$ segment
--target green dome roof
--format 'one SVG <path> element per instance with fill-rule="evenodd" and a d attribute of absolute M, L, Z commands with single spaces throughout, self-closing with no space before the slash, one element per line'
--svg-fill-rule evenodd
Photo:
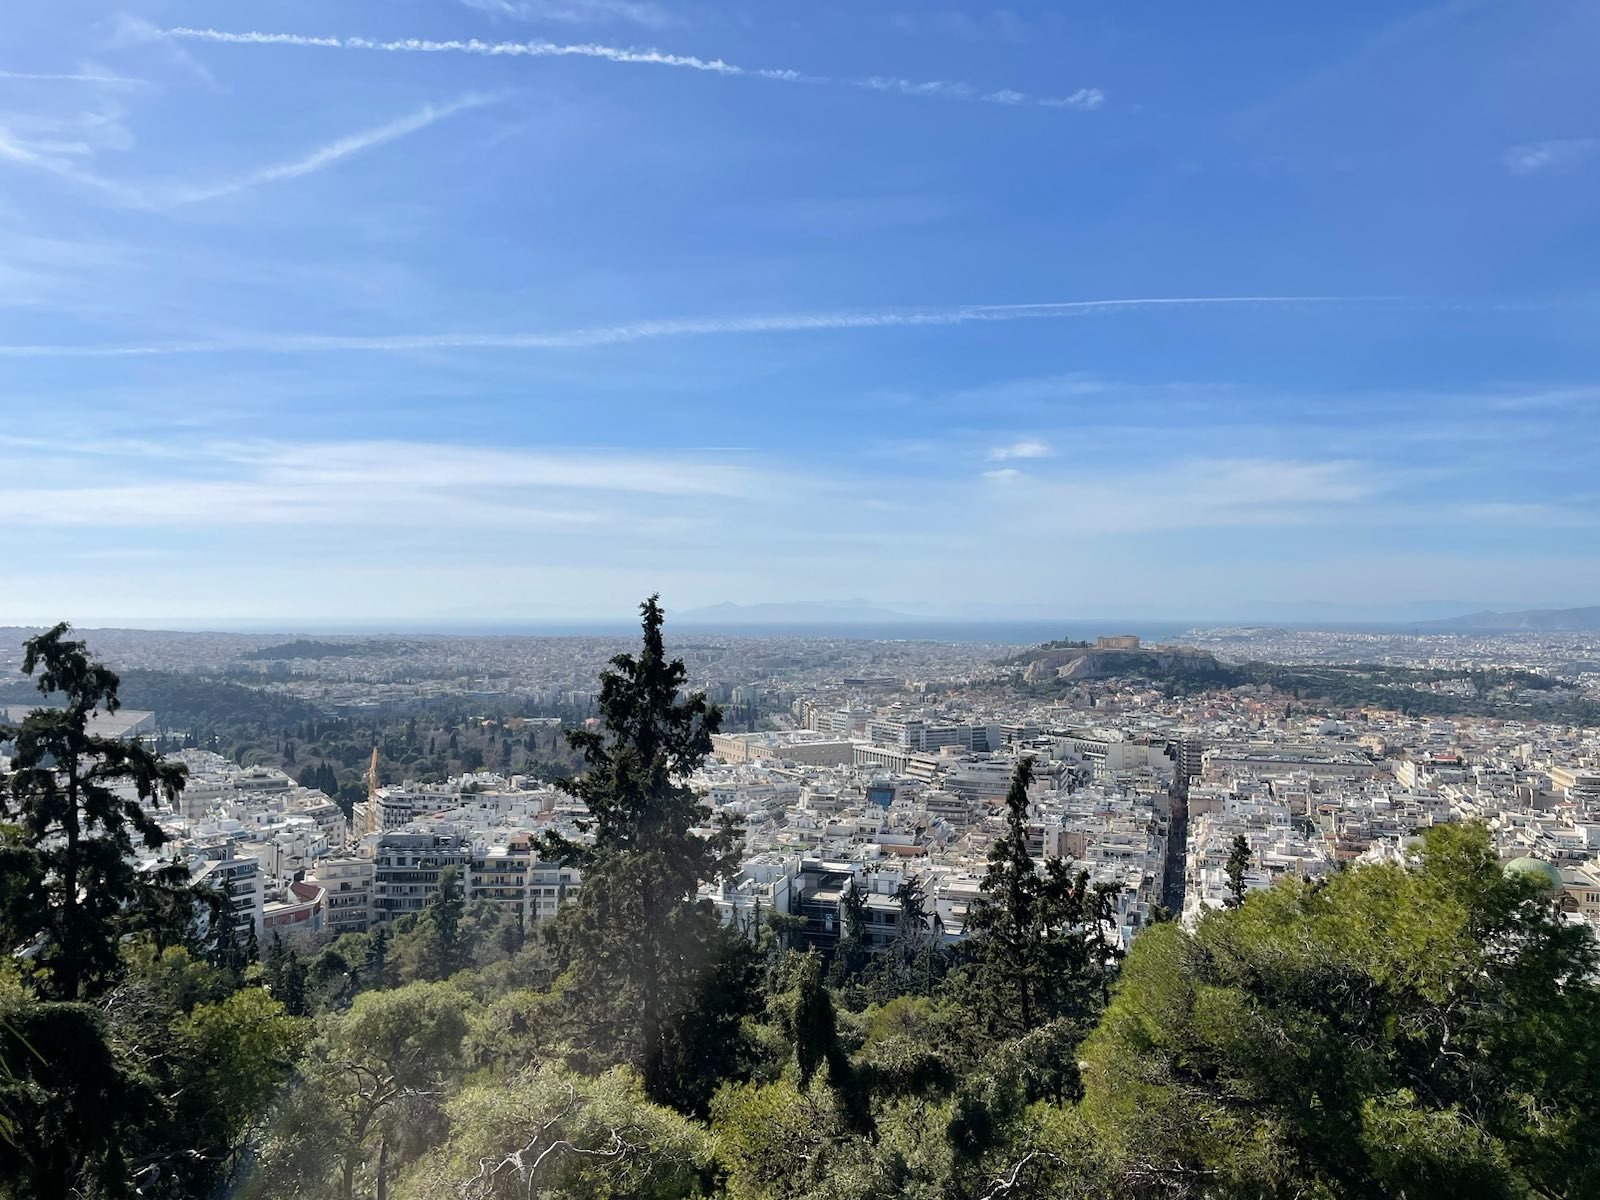
<path fill-rule="evenodd" d="M 1507 877 L 1518 877 L 1527 879 L 1545 889 L 1556 891 L 1562 891 L 1565 885 L 1559 870 L 1551 864 L 1542 860 L 1530 857 L 1519 857 L 1506 864 L 1504 871 Z"/>

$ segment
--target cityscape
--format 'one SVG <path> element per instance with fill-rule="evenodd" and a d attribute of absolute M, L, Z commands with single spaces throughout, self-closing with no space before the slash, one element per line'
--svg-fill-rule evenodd
<path fill-rule="evenodd" d="M 688 684 L 726 712 L 709 761 L 686 781 L 714 817 L 731 814 L 744 830 L 738 872 L 701 886 L 725 922 L 747 926 L 763 911 L 802 912 L 818 945 L 839 937 L 841 889 L 850 879 L 885 911 L 879 939 L 894 938 L 894 892 L 912 878 L 930 900 L 927 921 L 951 944 L 961 940 L 1017 761 L 1033 761 L 1028 837 L 1038 858 L 1061 858 L 1115 896 L 1115 936 L 1124 951 L 1163 908 L 1189 922 L 1227 900 L 1226 860 L 1238 836 L 1249 845 L 1248 889 L 1398 855 L 1432 824 L 1484 821 L 1503 860 L 1533 860 L 1560 882 L 1563 910 L 1595 926 L 1600 915 L 1600 633 L 1403 634 L 1197 627 L 1180 646 L 1142 645 L 1136 635 L 1100 634 L 1081 651 L 982 643 L 696 633 L 669 645 L 688 665 Z M 577 837 L 584 807 L 553 785 L 561 725 L 594 718 L 597 673 L 627 640 L 596 637 L 400 637 L 322 638 L 89 631 L 89 644 L 115 667 L 225 679 L 299 704 L 326 719 L 421 723 L 446 710 L 498 731 L 502 745 L 546 747 L 542 778 L 512 770 L 510 761 L 456 774 L 413 775 L 377 756 L 357 763 L 366 794 L 337 800 L 314 781 L 325 760 L 287 767 L 198 747 L 173 753 L 190 771 L 180 810 L 159 815 L 171 838 L 162 852 L 187 854 L 195 880 L 226 878 L 241 929 L 307 946 L 422 910 L 449 865 L 462 869 L 467 900 L 485 896 L 533 923 L 580 887 L 582 873 L 539 858 L 535 845 L 546 831 Z M 1436 675 L 1411 688 L 1429 701 L 1422 713 L 1399 694 L 1339 702 L 1295 684 L 1207 687 L 1204 665 L 1227 661 L 1394 666 Z M 196 728 L 161 712 L 122 710 L 113 729 L 163 746 L 195 741 Z M 1510 680 L 1482 702 L 1483 672 Z M 14 646 L 29 631 L 2 631 Z"/>
<path fill-rule="evenodd" d="M 252 0 L 55 0 L 7 5 L 0 20 L 0 1200 L 1597 1200 L 1600 1165 L 1600 0 L 1360 0 L 1324 5 L 1054 0 Z"/>

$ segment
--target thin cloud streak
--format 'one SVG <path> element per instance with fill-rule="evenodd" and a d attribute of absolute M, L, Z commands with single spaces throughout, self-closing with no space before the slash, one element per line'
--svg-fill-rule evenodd
<path fill-rule="evenodd" d="M 1102 106 L 1106 95 L 1099 88 L 1081 88 L 1065 97 L 1032 97 L 1014 89 L 984 90 L 960 81 L 919 81 L 877 76 L 855 79 L 841 79 L 784 68 L 750 68 L 720 59 L 670 53 L 650 48 L 634 49 L 589 42 L 566 44 L 543 40 L 486 42 L 477 39 L 457 40 L 402 39 L 383 41 L 354 36 L 338 37 L 252 31 L 237 32 L 179 26 L 159 31 L 168 38 L 227 44 L 359 50 L 392 53 L 443 53 L 495 57 L 584 57 L 620 64 L 663 66 L 720 75 L 801 84 L 847 86 L 873 91 L 1013 106 L 1023 105 L 1091 111 Z"/>
<path fill-rule="evenodd" d="M 498 96 L 473 93 L 443 106 L 425 105 L 422 109 L 380 126 L 337 139 L 300 158 L 254 170 L 242 176 L 211 185 L 187 186 L 117 182 L 79 167 L 74 158 L 57 153 L 47 153 L 0 125 L 0 161 L 43 171 L 83 187 L 90 188 L 126 207 L 158 212 L 224 197 L 270 183 L 303 177 L 339 163 L 342 159 L 413 134 L 463 111 L 497 102 Z"/>
<path fill-rule="evenodd" d="M 1329 296 L 1216 296 L 1107 299 L 1003 305 L 973 305 L 944 308 L 647 321 L 563 331 L 516 333 L 458 333 L 363 336 L 317 335 L 253 335 L 218 341 L 152 343 L 133 345 L 0 345 L 0 358 L 119 358 L 234 353 L 404 352 L 449 349 L 531 350 L 579 349 L 662 339 L 747 334 L 773 334 L 884 328 L 911 328 L 1068 317 L 1129 311 L 1238 306 L 1286 306 L 1392 302 L 1392 297 Z"/>
<path fill-rule="evenodd" d="M 235 179 L 211 186 L 174 192 L 167 202 L 173 206 L 202 202 L 233 194 L 266 184 L 305 176 L 319 171 L 355 154 L 413 134 L 460 112 L 495 102 L 496 97 L 472 94 L 440 107 L 427 105 L 413 113 L 380 126 L 338 139 L 299 159 L 262 168 Z"/>
<path fill-rule="evenodd" d="M 0 70 L 0 79 L 25 81 L 77 82 L 117 86 L 146 86 L 149 81 L 141 78 L 86 72 L 41 73 Z"/>

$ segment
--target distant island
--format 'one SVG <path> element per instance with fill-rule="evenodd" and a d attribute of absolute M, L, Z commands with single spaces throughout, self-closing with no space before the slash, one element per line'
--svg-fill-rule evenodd
<path fill-rule="evenodd" d="M 1417 623 L 1412 628 L 1425 632 L 1483 634 L 1524 632 L 1577 633 L 1600 632 L 1600 606 L 1562 609 L 1545 609 L 1504 612 L 1483 611 L 1451 618 Z"/>

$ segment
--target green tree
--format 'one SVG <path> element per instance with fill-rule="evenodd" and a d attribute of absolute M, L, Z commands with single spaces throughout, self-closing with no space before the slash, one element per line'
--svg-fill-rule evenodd
<path fill-rule="evenodd" d="M 712 1141 L 704 1129 L 668 1108 L 649 1102 L 630 1073 L 620 1067 L 591 1080 L 551 1064 L 525 1068 L 510 1079 L 471 1084 L 447 1104 L 449 1131 L 442 1144 L 407 1173 L 396 1193 L 403 1200 L 455 1196 L 467 1200 L 524 1200 L 529 1196 L 635 1197 L 661 1200 L 702 1195 L 713 1168 Z"/>
<path fill-rule="evenodd" d="M 141 899 L 148 904 L 154 891 L 187 887 L 187 871 L 178 862 L 140 876 L 135 867 L 135 836 L 144 850 L 158 850 L 168 838 L 144 805 L 162 800 L 174 802 L 185 784 L 186 768 L 166 763 L 138 743 L 90 734 L 89 721 L 95 713 L 115 713 L 119 708 L 117 675 L 89 656 L 83 642 L 68 639 L 69 626 L 63 623 L 24 642 L 23 668 L 46 698 L 60 696 L 63 705 L 32 710 L 18 728 L 0 734 L 0 740 L 13 740 L 12 772 L 0 797 L 0 808 L 20 826 L 16 849 L 33 862 L 24 873 L 33 881 L 35 903 L 10 907 L 7 945 L 37 943 L 43 986 L 52 997 L 69 1000 L 96 995 L 119 973 L 118 943 L 134 919 Z M 131 785 L 131 798 L 118 785 Z"/>
<path fill-rule="evenodd" d="M 363 966 L 363 977 L 368 987 L 383 987 L 386 978 L 387 964 L 390 937 L 387 925 L 379 924 L 370 931 L 366 960 Z"/>
<path fill-rule="evenodd" d="M 266 1141 L 264 1182 L 285 1195 L 318 1194 L 331 1173 L 337 1194 L 347 1200 L 355 1195 L 357 1177 L 383 1144 L 412 1141 L 436 1121 L 448 1083 L 465 1068 L 461 1050 L 471 1011 L 470 997 L 447 983 L 425 982 L 357 996 L 348 1012 L 329 1019 L 302 1067 L 302 1077 Z"/>
<path fill-rule="evenodd" d="M 260 987 L 246 987 L 215 1003 L 201 1005 L 176 1023 L 175 1034 L 182 1079 L 173 1119 L 187 1136 L 179 1139 L 187 1150 L 216 1166 L 216 1174 L 231 1174 L 242 1148 L 267 1111 L 271 1100 L 288 1076 L 306 1041 L 307 1023 L 295 1019 Z"/>
<path fill-rule="evenodd" d="M 882 1004 L 908 994 L 929 994 L 936 979 L 942 979 L 948 957 L 934 944 L 924 883 L 919 877 L 907 875 L 897 887 L 894 896 L 899 910 L 895 938 L 874 959 L 869 968 L 867 990 L 874 1003 Z"/>
<path fill-rule="evenodd" d="M 446 979 L 464 965 L 461 941 L 461 925 L 465 906 L 460 868 L 447 866 L 440 874 L 437 891 L 423 910 L 421 920 L 431 926 L 437 935 L 439 952 L 439 976 Z"/>
<path fill-rule="evenodd" d="M 852 875 L 846 883 L 839 900 L 839 938 L 833 950 L 828 976 L 829 983 L 836 988 L 847 988 L 854 984 L 866 970 L 870 955 L 865 939 L 866 923 L 866 899 Z"/>
<path fill-rule="evenodd" d="M 731 1085 L 719 1092 L 714 1102 L 712 1127 L 719 1158 L 728 1171 L 727 1194 L 734 1200 L 777 1200 L 821 1194 L 816 1188 L 825 1174 L 831 1146 L 841 1134 L 827 1100 L 800 1089 L 788 1077 L 770 1083 Z"/>
<path fill-rule="evenodd" d="M 1505 876 L 1483 827 L 1440 826 L 1427 830 L 1418 862 L 1362 866 L 1316 882 L 1284 881 L 1237 908 L 1208 915 L 1192 932 L 1172 922 L 1150 928 L 1135 941 L 1110 1008 L 1084 1048 L 1085 1115 L 1131 1189 L 1158 1196 L 1271 1195 L 1450 1197 L 1572 1197 L 1600 1194 L 1600 1149 L 1588 1133 L 1600 1120 L 1600 961 L 1589 929 L 1564 923 L 1551 900 L 1525 881 Z"/>
<path fill-rule="evenodd" d="M 600 710 L 604 731 L 574 730 L 567 737 L 584 759 L 584 773 L 559 785 L 587 805 L 590 845 L 548 836 L 544 852 L 583 869 L 583 888 L 555 921 L 554 937 L 565 972 L 561 984 L 574 1046 L 595 1064 L 627 1063 L 639 1071 L 646 1094 L 663 1103 L 676 1091 L 668 1065 L 681 1060 L 674 1046 L 714 964 L 719 928 L 713 911 L 695 901 L 698 883 L 724 874 L 735 866 L 735 826 L 727 819 L 711 829 L 711 813 L 685 784 L 686 777 L 708 757 L 720 714 L 700 693 L 678 698 L 687 674 L 681 659 L 667 660 L 662 637 L 663 614 L 654 596 L 644 603 L 642 652 L 616 656 L 601 677 Z"/>
<path fill-rule="evenodd" d="M 991 850 L 980 898 L 967 917 L 972 961 L 965 974 L 970 1000 L 988 1030 L 999 1037 L 1014 1037 L 1033 1029 L 1045 1011 L 1049 964 L 1041 952 L 1044 930 L 1044 881 L 1027 844 L 1028 793 L 1033 777 L 1031 758 L 1022 758 L 1016 766 L 1005 800 L 1004 829 Z"/>
<path fill-rule="evenodd" d="M 1247 890 L 1245 876 L 1251 862 L 1250 848 L 1244 836 L 1240 834 L 1234 836 L 1225 868 L 1226 877 L 1228 881 L 1228 893 L 1224 905 L 1229 908 L 1238 908 L 1242 903 Z"/>
<path fill-rule="evenodd" d="M 289 1015 L 299 1018 L 308 1015 L 309 967 L 296 951 L 284 943 L 279 935 L 274 935 L 263 965 L 265 982 L 272 998 L 281 1003 Z"/>
<path fill-rule="evenodd" d="M 74 1195 L 120 1197 L 131 1193 L 126 1143 L 143 1107 L 153 1106 L 157 1098 L 120 1061 L 101 1012 L 83 1002 L 31 1002 L 15 996 L 0 1007 L 0 1058 L 7 1066 L 0 1078 L 0 1111 L 18 1135 L 0 1139 L 0 1196 L 10 1200 L 67 1200 Z"/>

